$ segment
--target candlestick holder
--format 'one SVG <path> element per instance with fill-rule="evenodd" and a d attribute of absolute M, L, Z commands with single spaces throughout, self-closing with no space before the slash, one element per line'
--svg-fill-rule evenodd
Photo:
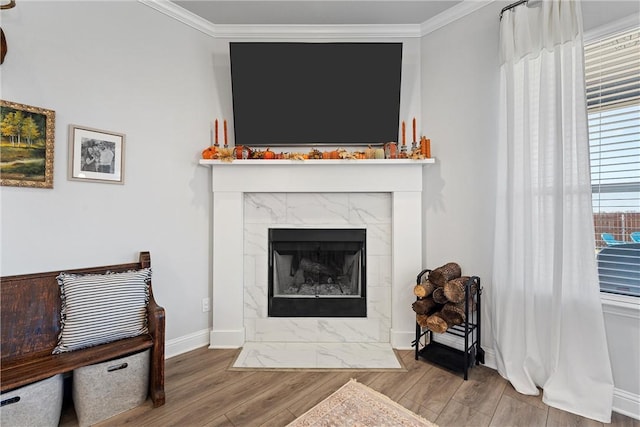
<path fill-rule="evenodd" d="M 407 158 L 407 147 L 406 145 L 402 145 L 400 151 L 400 157 L 403 158 Z"/>
<path fill-rule="evenodd" d="M 411 145 L 411 148 L 412 152 L 416 150 L 417 148 L 417 142 L 414 140 Z"/>

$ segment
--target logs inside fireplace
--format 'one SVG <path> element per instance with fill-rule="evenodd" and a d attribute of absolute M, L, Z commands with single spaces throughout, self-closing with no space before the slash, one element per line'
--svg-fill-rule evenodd
<path fill-rule="evenodd" d="M 366 317 L 366 229 L 309 229 L 303 228 L 287 229 L 275 228 L 269 230 L 269 296 L 268 313 L 269 317 Z"/>

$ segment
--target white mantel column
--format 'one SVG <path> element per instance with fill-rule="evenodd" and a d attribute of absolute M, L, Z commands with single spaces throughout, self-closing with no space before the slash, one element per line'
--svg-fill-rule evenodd
<path fill-rule="evenodd" d="M 245 343 L 245 337 L 243 311 L 243 284 L 244 276 L 243 227 L 243 209 L 244 197 L 243 192 L 233 191 L 228 192 L 218 191 L 213 194 L 213 246 L 212 273 L 214 286 L 213 291 L 212 329 L 210 335 L 210 348 L 239 348 Z"/>
<path fill-rule="evenodd" d="M 413 293 L 416 277 L 422 268 L 422 220 L 421 216 L 422 204 L 422 193 L 418 191 L 398 191 L 393 193 L 392 198 L 392 308 L 390 339 L 392 347 L 398 349 L 410 348 L 410 344 L 415 338 L 415 318 L 411 306 L 415 298 Z"/>

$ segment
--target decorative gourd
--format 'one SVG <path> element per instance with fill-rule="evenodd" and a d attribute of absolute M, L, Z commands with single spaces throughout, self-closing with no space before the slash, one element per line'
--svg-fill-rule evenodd
<path fill-rule="evenodd" d="M 366 159 L 374 159 L 375 157 L 375 149 L 374 149 L 369 145 L 367 149 L 364 150 L 364 155 Z"/>
<path fill-rule="evenodd" d="M 334 150 L 330 152 L 330 159 L 340 159 L 340 154 L 338 150 Z"/>
<path fill-rule="evenodd" d="M 375 148 L 374 158 L 377 159 L 384 159 L 385 157 L 385 152 L 383 148 L 377 148 L 376 150 Z"/>
<path fill-rule="evenodd" d="M 331 157 L 331 153 L 329 151 L 325 151 L 323 152 L 322 153 L 322 159 L 330 159 Z"/>
<path fill-rule="evenodd" d="M 393 142 L 388 142 L 384 144 L 385 156 L 388 159 L 393 159 L 398 158 L 398 150 L 397 143 Z"/>
<path fill-rule="evenodd" d="M 316 149 L 314 149 L 308 154 L 308 158 L 311 159 L 322 159 L 323 157 L 323 153 Z"/>
<path fill-rule="evenodd" d="M 275 153 L 269 150 L 271 149 L 267 148 L 263 155 L 263 157 L 265 160 L 270 159 L 275 159 Z"/>
<path fill-rule="evenodd" d="M 202 158 L 205 159 L 216 159 L 217 157 L 217 149 L 215 146 L 211 146 L 209 147 L 208 147 L 202 151 Z"/>

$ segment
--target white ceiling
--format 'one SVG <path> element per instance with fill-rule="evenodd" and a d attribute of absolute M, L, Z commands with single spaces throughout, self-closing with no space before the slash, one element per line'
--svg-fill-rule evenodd
<path fill-rule="evenodd" d="M 375 25 L 382 24 L 389 25 L 420 24 L 433 18 L 446 10 L 459 4 L 462 0 L 373 0 L 277 0 L 173 0 L 174 4 L 181 7 L 207 21 L 215 25 Z"/>

